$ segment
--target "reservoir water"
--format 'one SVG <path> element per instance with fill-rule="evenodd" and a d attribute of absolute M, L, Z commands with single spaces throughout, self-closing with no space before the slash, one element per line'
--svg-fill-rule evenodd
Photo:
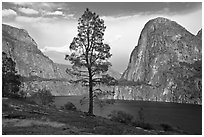
<path fill-rule="evenodd" d="M 135 119 L 139 118 L 138 117 L 138 112 L 142 107 L 144 114 L 145 122 L 149 123 L 158 124 L 168 124 L 174 127 L 180 128 L 181 129 L 189 133 L 194 134 L 202 134 L 202 105 L 187 104 L 169 103 L 161 102 L 139 101 L 119 100 L 115 100 L 113 104 L 111 103 L 105 103 L 103 104 L 99 102 L 101 101 L 96 101 L 96 103 L 94 103 L 94 114 L 99 116 L 106 117 L 114 110 L 121 110 L 134 116 Z M 57 107 L 58 107 L 62 106 L 68 102 L 72 102 L 77 108 L 77 109 L 85 112 L 88 111 L 88 99 L 84 99 L 83 101 L 79 101 L 85 96 L 57 96 L 59 97 L 55 97 L 55 103 Z"/>

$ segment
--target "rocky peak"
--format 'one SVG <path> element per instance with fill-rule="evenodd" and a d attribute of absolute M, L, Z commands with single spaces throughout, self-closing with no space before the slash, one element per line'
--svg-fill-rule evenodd
<path fill-rule="evenodd" d="M 27 43 L 32 44 L 36 46 L 37 46 L 37 44 L 31 37 L 27 31 L 23 29 L 19 29 L 11 26 L 9 25 L 2 24 L 2 32 L 5 37 L 9 37 L 14 39 L 20 41 Z"/>
<path fill-rule="evenodd" d="M 155 81 L 154 76 L 162 70 L 165 70 L 167 66 L 170 66 L 179 62 L 183 62 L 192 63 L 196 60 L 201 59 L 201 50 L 200 45 L 202 44 L 200 40 L 195 36 L 189 32 L 184 28 L 175 22 L 165 18 L 159 17 L 147 22 L 144 27 L 142 31 L 137 45 L 131 54 L 128 66 L 121 78 L 132 81 L 144 81 L 148 82 Z M 156 84 L 160 81 L 158 76 Z"/>
<path fill-rule="evenodd" d="M 168 29 L 170 31 L 171 29 L 179 31 L 178 32 L 178 33 L 182 31 L 187 31 L 187 30 L 175 22 L 170 20 L 166 18 L 161 17 L 157 17 L 157 18 L 152 19 L 148 21 L 145 25 L 143 30 L 148 30 L 149 32 L 153 32 L 158 29 L 160 30 L 163 29 Z"/>
<path fill-rule="evenodd" d="M 201 34 L 201 30 L 197 36 L 193 35 L 180 25 L 173 21 L 164 18 L 158 17 L 147 22 L 144 27 L 141 33 L 139 38 L 138 43 L 132 52 L 130 58 L 128 66 L 121 78 L 121 79 L 126 81 L 138 83 L 136 87 L 130 88 L 127 92 L 134 90 L 137 92 L 131 92 L 138 95 L 135 96 L 142 96 L 142 98 L 148 100 L 152 100 L 184 102 L 190 102 L 195 99 L 199 103 L 201 102 L 201 98 L 200 94 L 201 90 L 200 85 L 202 78 L 196 76 L 199 75 L 200 77 L 200 68 L 197 73 L 196 66 L 201 67 L 200 63 L 202 58 L 202 41 L 199 37 Z"/>

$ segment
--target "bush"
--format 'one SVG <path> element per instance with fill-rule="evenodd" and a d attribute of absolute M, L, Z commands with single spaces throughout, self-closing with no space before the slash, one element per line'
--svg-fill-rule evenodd
<path fill-rule="evenodd" d="M 113 105 L 115 102 L 115 100 L 113 99 L 107 99 L 105 102 L 105 103 Z"/>
<path fill-rule="evenodd" d="M 8 103 L 7 105 L 5 102 L 2 102 L 2 112 L 10 111 L 14 109 L 10 107 Z"/>
<path fill-rule="evenodd" d="M 133 120 L 133 116 L 123 111 L 112 111 L 111 114 L 108 115 L 109 118 L 113 121 L 114 121 L 127 124 L 131 124 L 132 120 Z"/>
<path fill-rule="evenodd" d="M 99 107 L 102 111 L 106 106 L 111 105 L 112 105 L 116 102 L 115 101 L 114 99 L 103 99 L 95 98 L 95 102 L 94 103 L 99 106 Z"/>
<path fill-rule="evenodd" d="M 138 119 L 140 123 L 144 123 L 145 122 L 144 113 L 144 108 L 143 110 L 142 106 L 138 112 Z"/>
<path fill-rule="evenodd" d="M 153 127 L 154 126 L 148 123 L 146 123 L 139 121 L 135 121 L 131 124 L 136 127 L 140 127 L 144 129 L 151 130 L 156 129 Z"/>
<path fill-rule="evenodd" d="M 54 98 L 49 90 L 45 89 L 39 89 L 38 92 L 37 92 L 32 95 L 30 96 L 32 97 L 27 98 L 32 102 L 34 102 L 39 105 L 49 105 L 54 102 Z"/>
<path fill-rule="evenodd" d="M 174 130 L 173 127 L 167 124 L 160 124 L 160 125 L 163 129 L 165 131 L 173 131 Z"/>
<path fill-rule="evenodd" d="M 18 76 L 16 69 L 15 70 L 16 64 L 13 60 L 12 58 L 8 57 L 6 53 L 4 52 L 2 52 L 2 97 L 8 97 L 17 98 L 21 98 L 20 94 L 18 94 L 20 85 L 21 85 L 20 76 L 19 74 Z"/>
<path fill-rule="evenodd" d="M 62 105 L 61 109 L 68 110 L 76 111 L 77 110 L 75 105 L 73 103 L 69 102 L 68 102 L 63 106 Z"/>

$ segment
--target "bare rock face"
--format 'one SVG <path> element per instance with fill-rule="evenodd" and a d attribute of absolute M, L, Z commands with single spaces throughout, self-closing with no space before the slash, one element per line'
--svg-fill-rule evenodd
<path fill-rule="evenodd" d="M 47 57 L 43 55 L 41 51 L 37 48 L 37 45 L 35 41 L 29 36 L 28 32 L 22 29 L 18 29 L 10 26 L 4 25 L 2 25 L 2 51 L 6 53 L 9 56 L 15 61 L 17 66 L 17 70 L 21 76 L 29 77 L 29 76 L 33 75 L 38 76 L 44 78 L 55 78 L 59 77 L 57 72 L 56 74 L 57 69 L 54 65 L 54 63 Z"/>
<path fill-rule="evenodd" d="M 196 36 L 187 31 L 187 30 L 175 22 L 164 18 L 159 17 L 151 20 L 147 22 L 142 31 L 137 45 L 132 52 L 130 58 L 128 66 L 121 78 L 128 81 L 132 81 L 140 83 L 144 83 L 152 87 L 157 89 L 157 92 L 160 92 L 159 98 L 168 93 L 171 92 L 170 87 L 174 86 L 172 85 L 178 86 L 178 84 L 176 85 L 176 80 L 175 76 L 176 76 L 175 68 L 179 69 L 183 72 L 190 73 L 190 68 L 186 68 L 187 65 L 183 66 L 182 63 L 192 65 L 197 61 L 201 61 L 202 57 L 202 49 L 201 32 L 200 30 L 197 36 Z"/>
<path fill-rule="evenodd" d="M 16 62 L 16 69 L 19 74 L 23 77 L 24 77 L 23 89 L 28 92 L 35 92 L 39 89 L 45 88 L 50 90 L 51 91 L 53 95 L 61 95 L 80 94 L 84 91 L 82 88 L 78 88 L 82 91 L 73 90 L 77 88 L 72 86 L 68 81 L 71 78 L 65 71 L 68 66 L 64 65 L 56 64 L 46 56 L 37 48 L 37 44 L 31 37 L 26 30 L 20 29 L 6 25 L 2 24 L 2 52 L 4 52 Z"/>

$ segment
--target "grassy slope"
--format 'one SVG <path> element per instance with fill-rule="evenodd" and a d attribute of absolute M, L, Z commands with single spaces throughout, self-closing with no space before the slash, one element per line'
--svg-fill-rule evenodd
<path fill-rule="evenodd" d="M 40 106 L 23 101 L 11 99 L 3 99 L 2 104 L 2 134 L 20 135 L 25 134 L 32 134 L 36 135 L 42 134 L 51 135 L 55 134 L 59 135 L 68 134 L 78 134 L 82 135 L 89 134 L 103 134 L 103 135 L 107 134 L 112 135 L 127 134 L 131 135 L 132 134 L 179 134 L 177 133 L 167 132 L 149 131 L 120 123 L 114 122 L 107 119 L 101 117 L 91 116 L 86 115 L 86 113 L 75 111 L 77 112 L 71 111 L 64 111 L 57 109 L 53 107 L 44 106 Z"/>

